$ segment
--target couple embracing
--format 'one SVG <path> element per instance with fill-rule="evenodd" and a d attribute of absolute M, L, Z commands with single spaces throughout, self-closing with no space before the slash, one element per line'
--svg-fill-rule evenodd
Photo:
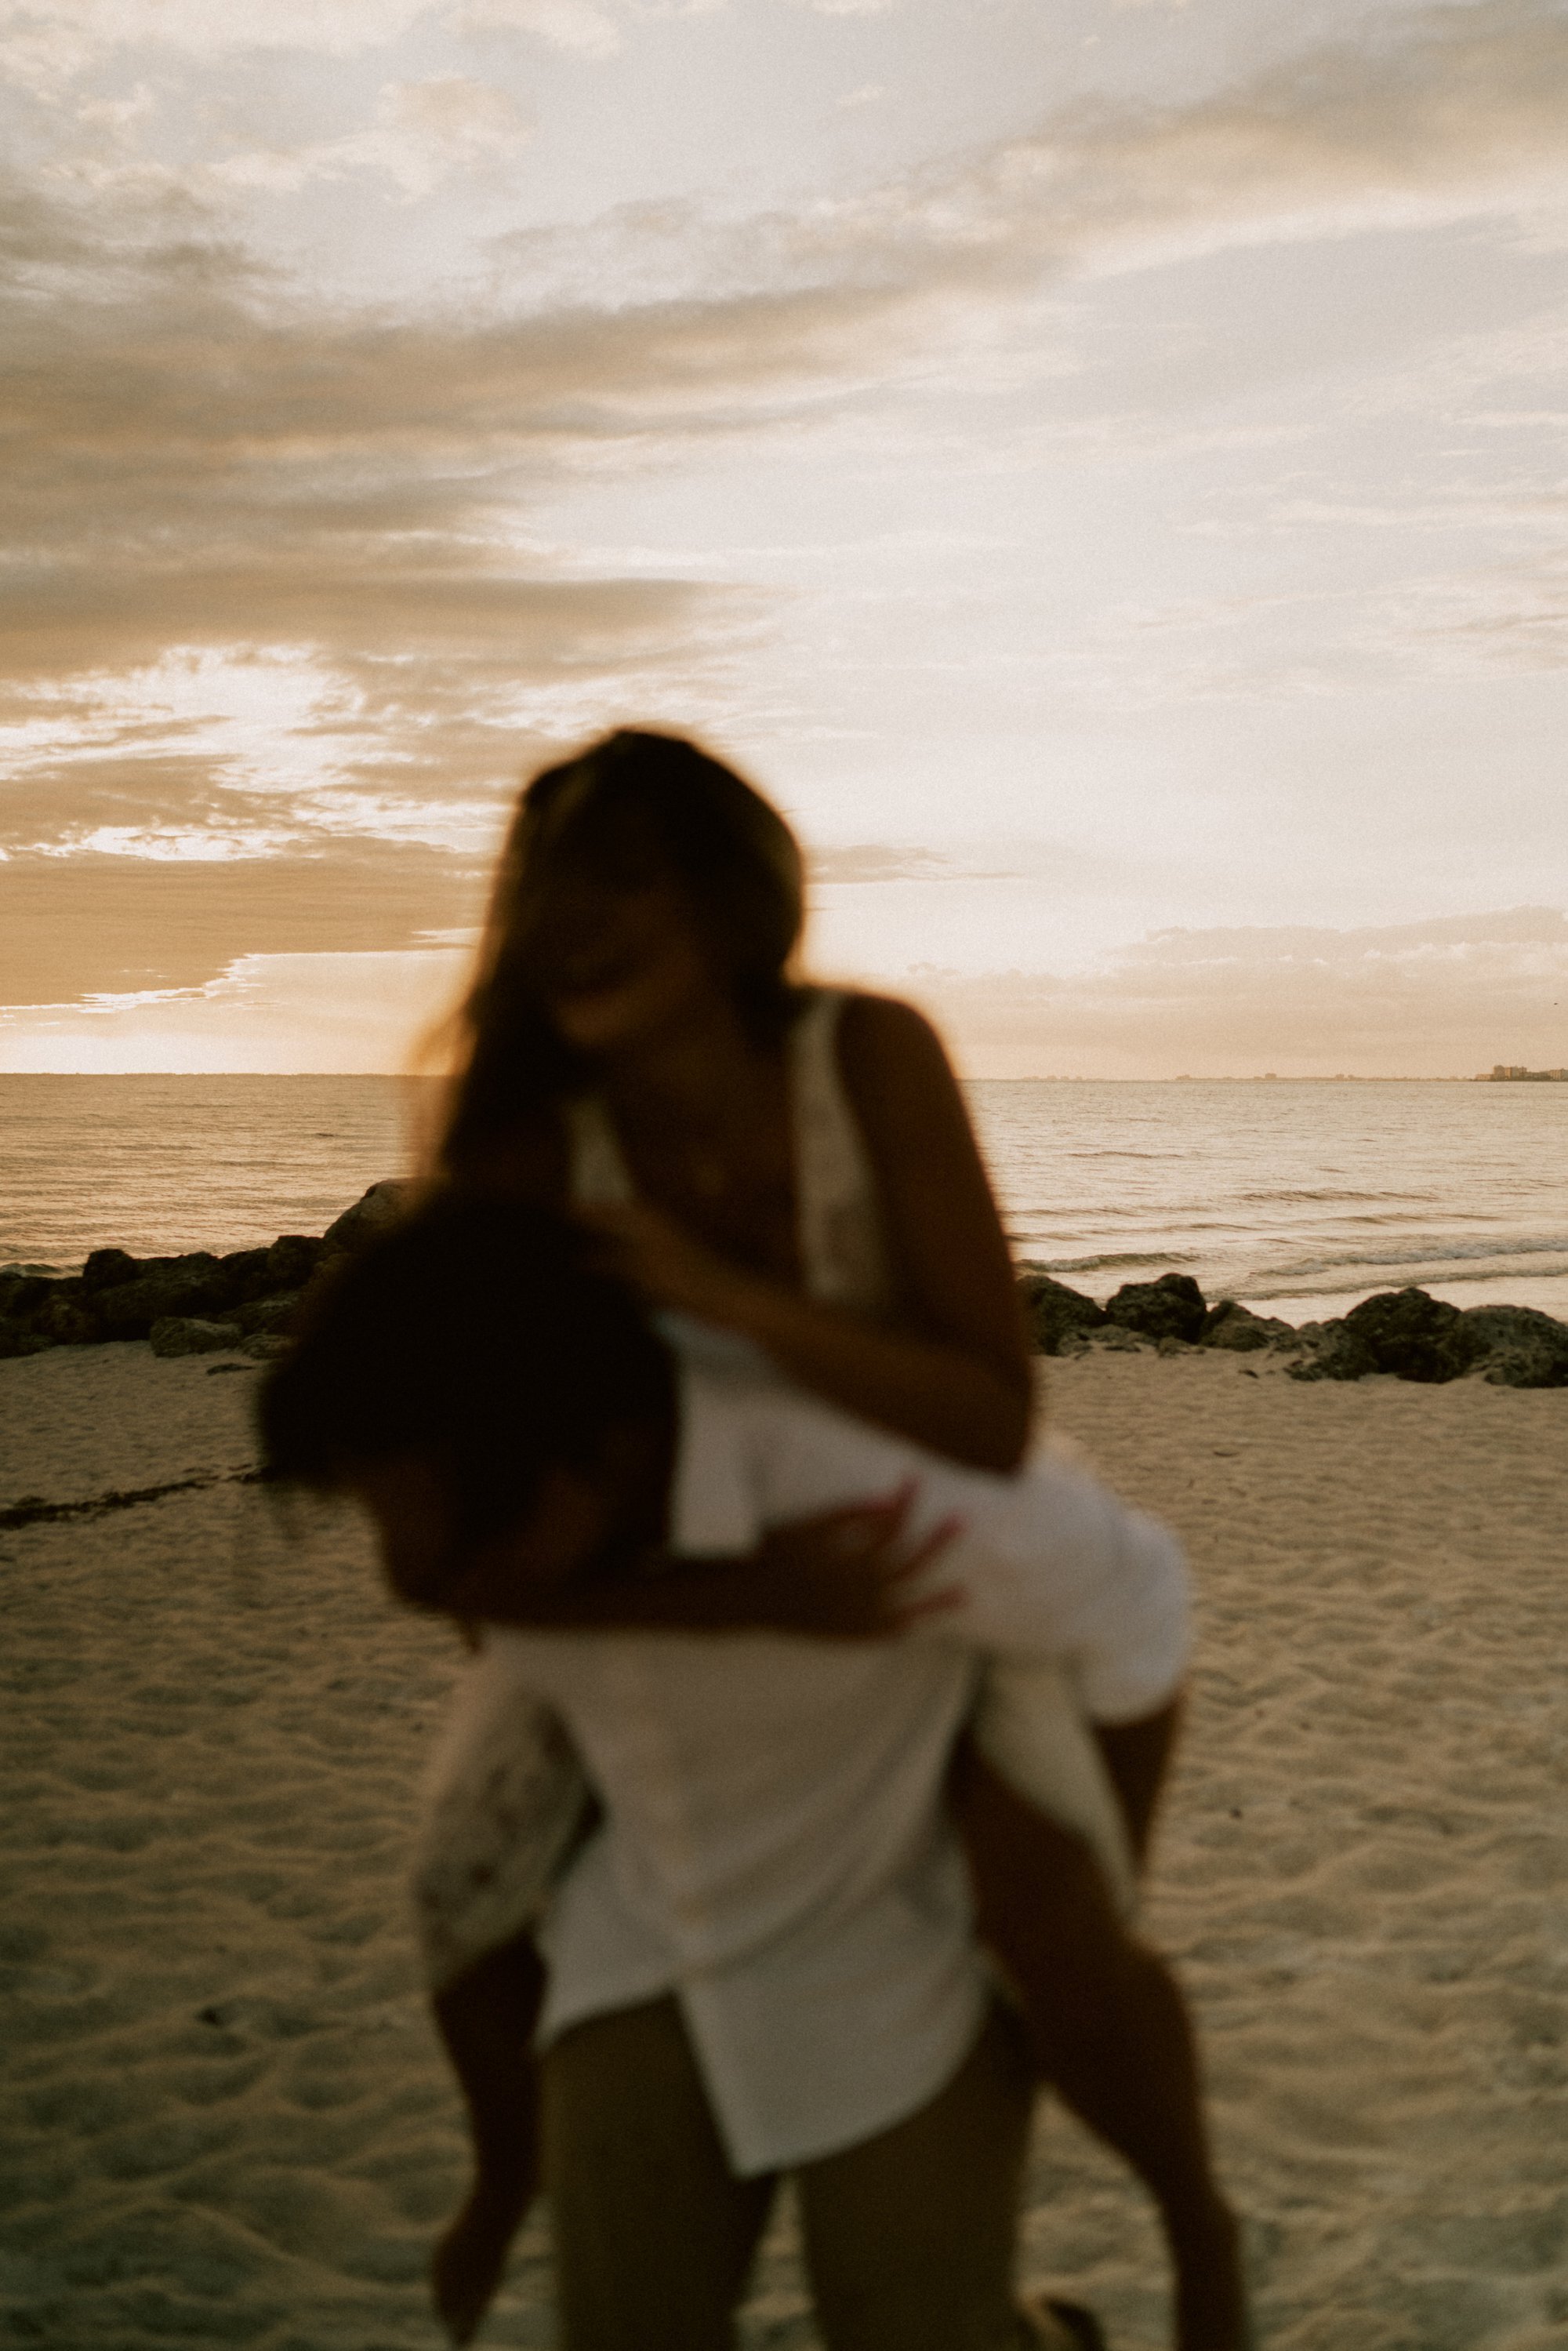
<path fill-rule="evenodd" d="M 801 921 L 801 860 L 783 819 L 732 771 L 678 737 L 623 731 L 529 785 L 503 856 L 432 1188 L 419 1207 L 329 1289 L 263 1396 L 263 1427 L 275 1472 L 355 1492 L 373 1515 L 393 1588 L 469 1625 L 476 1650 L 434 1779 L 417 1883 L 436 2018 L 469 2105 L 476 2176 L 434 2261 L 436 2303 L 455 2341 L 476 2332 L 537 2188 L 548 2192 L 565 2351 L 725 2351 L 779 2177 L 794 2177 L 819 2330 L 827 2351 L 983 2351 L 1103 2340 L 1089 2311 L 1017 2294 L 1014 2256 L 1030 2107 L 1043 2081 L 1132 2165 L 1155 2196 L 1173 2257 L 1179 2351 L 1239 2351 L 1248 2340 L 1234 2220 L 1209 2168 L 1190 2026 L 1174 1979 L 1132 1929 L 1138 1872 L 1176 1729 L 1186 1646 L 1186 1577 L 1176 1545 L 1059 1452 L 1024 1467 L 1031 1374 L 1003 1235 L 957 1088 L 931 1029 L 902 1004 L 800 987 L 789 976 Z"/>

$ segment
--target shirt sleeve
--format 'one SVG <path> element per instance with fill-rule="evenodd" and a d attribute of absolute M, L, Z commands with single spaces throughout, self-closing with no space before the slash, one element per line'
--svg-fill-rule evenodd
<path fill-rule="evenodd" d="M 1071 1454 L 1048 1448 L 1014 1477 L 966 1468 L 782 1385 L 771 1392 L 759 1386 L 734 1405 L 750 1466 L 750 1491 L 762 1525 L 915 1486 L 907 1525 L 915 1539 L 950 1517 L 960 1532 L 934 1560 L 915 1593 L 958 1592 L 959 1604 L 917 1625 L 907 1637 L 959 1642 L 988 1656 L 1057 1665 L 1066 1673 L 1083 1712 L 1106 1723 L 1134 1720 L 1167 1700 L 1182 1680 L 1189 1647 L 1189 1582 L 1182 1549 L 1166 1529 L 1123 1502 Z"/>
<path fill-rule="evenodd" d="M 1033 1461 L 986 1505 L 980 1495 L 959 1538 L 931 1569 L 932 1588 L 957 1588 L 960 1605 L 929 1623 L 925 1636 L 959 1640 L 994 1656 L 1052 1661 L 1066 1671 L 1081 1707 L 1093 1719 L 1111 1724 L 1136 1719 L 1168 1700 L 1183 1678 L 1190 1645 L 1190 1583 L 1181 1546 L 1166 1528 L 1126 1505 L 1079 1464 L 1045 1456 Z"/>

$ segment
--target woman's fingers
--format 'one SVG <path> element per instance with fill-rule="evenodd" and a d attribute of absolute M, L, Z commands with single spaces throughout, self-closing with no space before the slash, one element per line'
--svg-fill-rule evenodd
<path fill-rule="evenodd" d="M 625 1280 L 651 1303 L 679 1309 L 722 1322 L 734 1303 L 737 1270 L 668 1217 L 641 1204 L 607 1204 L 576 1209 L 574 1218 L 590 1237 L 589 1260 L 595 1270 Z"/>
<path fill-rule="evenodd" d="M 957 1586 L 948 1586 L 916 1602 L 902 1596 L 904 1588 L 917 1581 L 963 1531 L 964 1520 L 956 1514 L 939 1520 L 923 1538 L 912 1543 L 903 1543 L 889 1555 L 883 1569 L 883 1590 L 899 1595 L 900 1607 L 923 1615 L 958 1604 L 964 1595 Z"/>
<path fill-rule="evenodd" d="M 783 1556 L 780 1562 L 791 1594 L 789 1611 L 798 1627 L 838 1637 L 886 1637 L 922 1619 L 949 1611 L 962 1603 L 963 1592 L 955 1586 L 915 1592 L 931 1567 L 961 1530 L 960 1520 L 944 1518 L 918 1538 L 910 1538 L 906 1524 L 918 1490 L 913 1481 L 885 1497 L 841 1508 L 779 1531 L 775 1540 Z"/>
<path fill-rule="evenodd" d="M 886 1554 L 881 1567 L 882 1596 L 890 1625 L 895 1628 L 948 1612 L 960 1605 L 965 1596 L 961 1588 L 952 1584 L 916 1595 L 911 1589 L 962 1531 L 963 1520 L 956 1515 L 942 1520 L 918 1541 L 909 1544 L 902 1540 L 902 1520 L 896 1546 Z"/>

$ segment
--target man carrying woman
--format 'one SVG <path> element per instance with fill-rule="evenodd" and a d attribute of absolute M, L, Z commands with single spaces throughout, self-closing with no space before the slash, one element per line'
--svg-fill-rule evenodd
<path fill-rule="evenodd" d="M 830 2344 L 901 2350 L 1017 2340 L 1007 2282 L 1030 2062 L 1136 2167 L 1157 2198 L 1176 2261 L 1181 2351 L 1236 2351 L 1246 2336 L 1233 2220 L 1209 2171 L 1186 2014 L 1169 1974 L 1126 1930 L 1115 1884 L 1145 1834 L 1175 1725 L 1172 1660 L 1149 1708 L 1112 1706 L 1090 1750 L 1061 1687 L 1061 1626 L 1021 1569 L 997 1641 L 956 1633 L 976 1606 L 974 1573 L 955 1580 L 955 1625 L 875 1643 L 716 1640 L 727 1626 L 887 1632 L 908 1587 L 862 1627 L 834 1621 L 853 1574 L 921 1562 L 940 1531 L 898 1509 L 845 1513 L 880 1487 L 864 1447 L 903 1476 L 915 1444 L 925 1510 L 959 1462 L 991 1472 L 983 1515 L 1002 1510 L 1028 1425 L 1030 1371 L 1003 1240 L 958 1093 L 935 1038 L 904 1006 L 802 988 L 787 977 L 800 918 L 800 859 L 782 820 L 729 771 L 674 737 L 619 735 L 529 787 L 502 865 L 438 1160 L 442 1181 L 526 1228 L 525 1204 L 572 1210 L 599 1235 L 600 1263 L 643 1295 L 766 1352 L 685 1388 L 686 1409 L 638 1416 L 529 1493 L 527 1520 L 478 1509 L 489 1458 L 518 1426 L 517 1395 L 461 1474 L 436 1466 L 428 1426 L 342 1434 L 315 1474 L 354 1484 L 379 1516 L 392 1574 L 413 1597 L 497 1623 L 573 1625 L 533 1636 L 516 1706 L 492 1708 L 496 1787 L 550 1795 L 552 1828 L 524 1857 L 565 1867 L 540 1930 L 549 1956 L 542 2125 L 570 2345 L 591 2351 L 722 2344 L 777 2168 L 800 2178 L 821 2321 Z M 436 2010 L 469 2096 L 480 2163 L 475 2192 L 437 2256 L 437 2298 L 460 2340 L 476 2322 L 532 2182 L 531 2028 L 541 1973 L 517 1933 L 483 1949 L 441 1987 Z M 723 1486 L 723 1389 L 751 1393 L 754 1520 L 730 1531 L 723 1567 L 673 1569 Z M 950 1822 L 959 1822 L 980 1930 L 1020 1995 L 1025 2028 L 989 2003 Z M 977 1653 L 1032 1660 L 1034 1699 L 974 1677 Z M 651 2250 L 618 2265 L 610 2250 L 656 2238 L 678 2268 L 654 2293 Z M 970 1714 L 978 1721 L 951 1805 L 943 1797 L 949 1757 Z M 585 1767 L 604 1818 L 574 1854 Z M 1026 1530 L 1038 1570 L 1051 1541 L 1039 1512 Z M 1125 1626 L 1092 1670 L 1114 1676 Z M 779 1370 L 823 1402 L 779 1394 Z M 479 1675 L 509 1653 L 486 1637 Z"/>

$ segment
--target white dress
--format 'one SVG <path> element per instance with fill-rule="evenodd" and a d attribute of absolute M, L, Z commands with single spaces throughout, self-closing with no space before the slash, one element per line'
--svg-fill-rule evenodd
<path fill-rule="evenodd" d="M 535 1922 L 594 1815 L 591 1795 L 571 1747 L 545 1711 L 520 1707 L 504 1676 L 486 1672 L 483 1652 L 468 1667 L 448 1729 L 430 1764 L 413 1876 L 414 1898 L 428 1980 L 435 1991 Z M 871 1162 L 839 1073 L 835 1035 L 844 995 L 819 989 L 796 1020 L 789 1042 L 799 1249 L 808 1295 L 870 1320 L 886 1320 L 895 1304 Z M 986 1759 L 1038 1808 L 1090 1844 L 1124 1914 L 1135 1907 L 1135 1875 L 1123 1816 L 1098 1749 L 1063 1674 L 1050 1663 L 989 1663 L 972 1726 Z M 593 1097 L 570 1105 L 572 1197 L 582 1204 L 630 1201 L 635 1191 L 604 1104 Z"/>

